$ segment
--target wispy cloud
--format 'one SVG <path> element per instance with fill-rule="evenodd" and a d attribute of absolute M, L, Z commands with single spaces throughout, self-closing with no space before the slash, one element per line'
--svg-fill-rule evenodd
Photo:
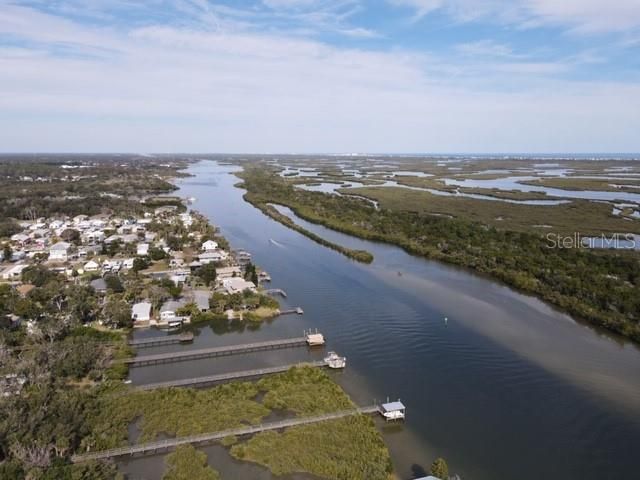
<path fill-rule="evenodd" d="M 441 11 L 460 21 L 472 21 L 480 19 L 490 19 L 496 22 L 513 24 L 528 28 L 542 26 L 563 26 L 574 32 L 586 33 L 621 32 L 640 29 L 640 5 L 637 0 L 465 0 L 388 0 L 389 4 L 412 8 L 418 18 L 435 11 Z"/>
<path fill-rule="evenodd" d="M 640 126 L 640 108 L 630 108 L 640 101 L 640 85 L 634 81 L 570 79 L 569 75 L 577 66 L 602 59 L 597 50 L 563 55 L 551 60 L 527 51 L 526 56 L 506 42 L 484 39 L 459 45 L 452 51 L 433 51 L 390 44 L 390 48 L 367 48 L 368 42 L 332 43 L 312 33 L 304 36 L 291 32 L 306 25 L 300 22 L 268 28 L 264 23 L 264 4 L 241 10 L 197 0 L 160 2 L 172 11 L 156 14 L 155 3 L 143 10 L 137 3 L 125 20 L 107 4 L 103 13 L 119 21 L 101 21 L 100 8 L 91 21 L 46 6 L 28 7 L 5 1 L 0 10 L 0 85 L 0 142 L 6 150 L 34 150 L 353 151 L 639 150 L 637 131 Z M 355 31 L 341 35 L 369 36 L 367 28 L 352 22 L 351 8 L 361 8 L 352 1 L 331 28 Z M 279 4 L 277 14 L 289 19 L 290 9 L 303 9 L 302 16 L 315 12 L 321 2 L 305 2 L 305 6 Z"/>

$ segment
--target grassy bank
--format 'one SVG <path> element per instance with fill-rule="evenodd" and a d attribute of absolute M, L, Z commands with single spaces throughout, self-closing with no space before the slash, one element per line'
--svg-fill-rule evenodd
<path fill-rule="evenodd" d="M 358 237 L 395 244 L 413 254 L 466 267 L 491 276 L 515 288 L 535 295 L 572 314 L 640 342 L 640 257 L 637 252 L 592 250 L 573 248 L 550 248 L 549 239 L 534 230 L 534 225 L 550 225 L 555 234 L 570 234 L 575 231 L 587 234 L 640 231 L 637 225 L 611 215 L 609 205 L 579 201 L 564 205 L 548 206 L 518 205 L 453 197 L 441 197 L 424 192 L 398 188 L 372 188 L 350 189 L 349 193 L 360 194 L 379 202 L 381 208 L 376 210 L 365 202 L 339 196 L 296 189 L 264 168 L 248 167 L 243 174 L 249 197 L 262 204 L 275 203 L 287 206 L 303 219 Z M 456 218 L 437 218 L 434 213 L 450 215 Z"/>
<path fill-rule="evenodd" d="M 134 421 L 140 432 L 139 442 L 154 440 L 162 436 L 183 436 L 224 430 L 262 422 L 269 414 L 276 412 L 280 415 L 307 416 L 338 411 L 355 407 L 348 396 L 326 373 L 317 368 L 300 366 L 283 373 L 265 377 L 257 382 L 236 382 L 207 389 L 162 389 L 146 392 L 133 391 L 123 387 L 101 396 L 89 435 L 83 442 L 83 446 L 95 451 L 128 444 L 128 428 Z M 276 474 L 283 472 L 308 472 L 331 479 L 360 478 L 353 472 L 364 471 L 372 473 L 367 478 L 385 480 L 391 470 L 390 457 L 379 433 L 370 419 L 360 416 L 288 429 L 283 433 L 258 434 L 251 439 L 226 438 L 221 444 L 231 447 L 234 456 L 266 465 Z M 169 472 L 184 471 L 186 458 L 192 459 L 186 463 L 202 466 L 202 460 L 193 456 L 198 452 L 182 449 L 168 459 Z M 185 478 L 171 472 L 171 479 Z"/>

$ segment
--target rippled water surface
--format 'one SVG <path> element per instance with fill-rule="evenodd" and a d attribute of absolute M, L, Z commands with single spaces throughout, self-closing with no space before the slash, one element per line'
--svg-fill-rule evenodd
<path fill-rule="evenodd" d="M 198 199 L 193 207 L 207 215 L 235 247 L 252 251 L 255 262 L 271 273 L 273 287 L 282 288 L 289 294 L 285 304 L 304 307 L 305 315 L 281 317 L 254 330 L 226 331 L 210 326 L 199 328 L 194 345 L 149 349 L 148 353 L 169 350 L 249 342 L 300 335 L 303 329 L 318 328 L 327 337 L 328 347 L 349 358 L 346 371 L 332 374 L 357 403 L 364 404 L 375 398 L 400 397 L 408 407 L 406 424 L 381 427 L 400 479 L 408 479 L 438 456 L 445 456 L 453 470 L 467 479 L 481 480 L 561 478 L 568 479 L 636 478 L 640 467 L 640 350 L 635 346 L 578 323 L 541 302 L 466 271 L 412 257 L 396 247 L 362 241 L 295 219 L 320 235 L 347 246 L 371 251 L 376 256 L 373 265 L 360 265 L 271 220 L 242 200 L 242 190 L 233 187 L 239 180 L 229 173 L 235 168 L 204 161 L 189 168 L 195 176 L 181 181 L 181 195 Z M 295 349 L 136 368 L 130 374 L 136 384 L 315 359 L 323 354 L 322 350 Z M 234 464 L 219 447 L 210 447 L 210 462 L 230 478 L 264 478 L 271 477 L 263 468 Z M 128 462 L 123 468 L 137 478 L 145 478 L 144 471 L 162 471 L 162 457 L 149 457 Z M 138 337 L 158 332 L 137 332 Z"/>

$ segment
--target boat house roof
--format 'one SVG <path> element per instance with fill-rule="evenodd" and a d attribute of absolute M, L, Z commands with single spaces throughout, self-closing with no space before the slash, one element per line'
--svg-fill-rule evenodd
<path fill-rule="evenodd" d="M 403 410 L 405 410 L 405 407 L 402 402 L 398 401 L 387 403 L 386 403 L 381 406 L 384 411 L 387 412 Z"/>

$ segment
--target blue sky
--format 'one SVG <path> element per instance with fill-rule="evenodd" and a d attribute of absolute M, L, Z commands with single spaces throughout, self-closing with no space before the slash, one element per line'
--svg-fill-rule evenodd
<path fill-rule="evenodd" d="M 259 152 L 640 152 L 640 0 L 263 0 L 259 1 L 159 0 L 0 0 L 0 151 Z"/>

